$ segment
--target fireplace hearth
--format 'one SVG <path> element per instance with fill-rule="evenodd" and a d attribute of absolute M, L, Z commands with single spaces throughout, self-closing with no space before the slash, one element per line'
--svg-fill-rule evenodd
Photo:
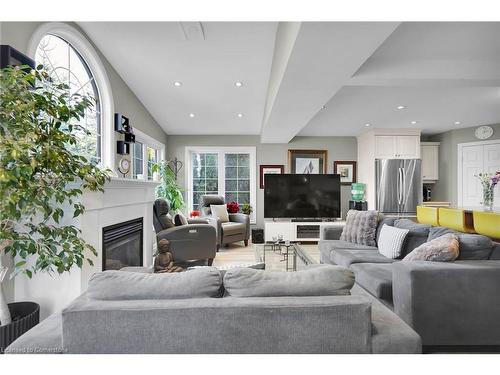
<path fill-rule="evenodd" d="M 139 218 L 105 227 L 102 230 L 102 248 L 103 252 L 102 257 L 102 270 L 118 270 L 127 266 L 143 266 L 143 217 Z"/>

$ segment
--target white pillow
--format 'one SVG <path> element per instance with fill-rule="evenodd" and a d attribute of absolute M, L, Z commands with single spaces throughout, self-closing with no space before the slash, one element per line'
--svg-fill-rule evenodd
<path fill-rule="evenodd" d="M 409 229 L 402 229 L 387 225 L 388 224 L 383 224 L 380 234 L 378 242 L 378 250 L 380 253 L 388 258 L 394 259 L 398 258 L 401 254 L 403 244 L 406 237 L 409 232 Z"/>
<path fill-rule="evenodd" d="M 213 217 L 219 218 L 222 223 L 229 222 L 229 216 L 227 210 L 227 206 L 225 205 L 210 205 L 211 212 Z"/>

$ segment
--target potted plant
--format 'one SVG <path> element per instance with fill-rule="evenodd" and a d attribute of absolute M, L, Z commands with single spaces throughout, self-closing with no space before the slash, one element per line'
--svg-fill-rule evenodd
<path fill-rule="evenodd" d="M 239 209 L 239 204 L 237 202 L 233 201 L 226 204 L 228 213 L 238 213 Z"/>
<path fill-rule="evenodd" d="M 0 255 L 11 255 L 15 263 L 11 277 L 24 275 L 30 278 L 37 272 L 64 273 L 76 266 L 81 268 L 84 262 L 93 263 L 87 254 L 96 254 L 95 249 L 81 238 L 81 231 L 73 225 L 62 225 L 61 219 L 69 214 L 75 218 L 82 214 L 85 209 L 80 200 L 82 190 L 103 191 L 103 186 L 109 178 L 107 170 L 102 170 L 70 149 L 79 142 L 75 132 L 82 134 L 87 131 L 78 123 L 92 103 L 91 99 L 77 94 L 69 96 L 67 85 L 54 82 L 41 65 L 32 71 L 25 66 L 0 69 L 0 179 L 0 194 L 2 201 L 0 208 Z M 20 302 L 12 304 L 6 303 L 0 284 L 0 350 L 38 322 L 39 306 L 35 303 Z M 8 269 L 0 263 L 0 282 L 8 273 Z"/>
<path fill-rule="evenodd" d="M 183 190 L 176 181 L 175 174 L 169 166 L 167 161 L 162 161 L 153 165 L 153 172 L 159 172 L 160 176 L 160 185 L 156 189 L 156 196 L 165 198 L 169 202 L 170 206 L 171 212 L 174 213 L 181 209 L 185 206 L 185 202 L 183 196 Z"/>
<path fill-rule="evenodd" d="M 251 204 L 245 203 L 241 205 L 241 212 L 247 215 L 250 215 L 253 211 Z"/>

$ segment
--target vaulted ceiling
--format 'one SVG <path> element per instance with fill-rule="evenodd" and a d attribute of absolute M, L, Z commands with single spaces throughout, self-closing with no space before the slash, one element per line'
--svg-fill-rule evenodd
<path fill-rule="evenodd" d="M 417 127 L 430 134 L 457 128 L 485 124 L 500 123 L 500 23 L 454 22 L 315 22 L 293 23 L 253 22 L 165 22 L 156 23 L 127 22 L 81 22 L 81 26 L 161 126 L 167 134 L 245 134 L 260 135 L 262 142 L 287 143 L 296 135 L 313 136 L 357 135 L 370 127 Z"/>

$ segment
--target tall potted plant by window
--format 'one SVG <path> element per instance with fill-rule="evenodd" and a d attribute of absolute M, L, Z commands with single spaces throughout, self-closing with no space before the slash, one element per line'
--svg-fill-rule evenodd
<path fill-rule="evenodd" d="M 37 272 L 64 273 L 76 266 L 82 268 L 84 261 L 93 264 L 88 255 L 96 253 L 95 249 L 81 238 L 81 231 L 73 225 L 62 225 L 61 219 L 69 214 L 75 218 L 82 214 L 85 208 L 79 199 L 83 189 L 103 192 L 103 186 L 108 179 L 108 171 L 103 171 L 84 157 L 73 153 L 70 148 L 78 142 L 75 132 L 85 135 L 86 131 L 79 123 L 92 103 L 91 99 L 77 94 L 69 96 L 67 85 L 54 82 L 41 66 L 29 71 L 25 67 L 7 68 L 0 70 L 0 166 L 0 255 L 9 254 L 16 260 L 12 276 L 24 275 L 30 278 Z M 26 329 L 26 308 L 30 309 L 29 324 L 37 324 L 37 304 L 23 306 L 6 303 L 0 284 L 0 351 Z M 8 272 L 7 268 L 0 263 L 0 281 Z"/>
<path fill-rule="evenodd" d="M 159 172 L 160 176 L 160 185 L 156 189 L 156 196 L 164 198 L 169 202 L 170 206 L 171 212 L 175 213 L 177 211 L 182 209 L 185 205 L 183 194 L 183 190 L 177 182 L 175 174 L 170 167 L 167 161 L 162 161 L 158 163 L 153 165 L 153 172 Z"/>

